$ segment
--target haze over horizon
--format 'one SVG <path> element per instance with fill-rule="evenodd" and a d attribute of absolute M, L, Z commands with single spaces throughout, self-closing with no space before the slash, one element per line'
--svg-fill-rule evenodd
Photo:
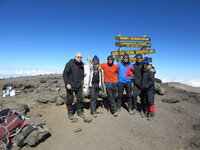
<path fill-rule="evenodd" d="M 161 79 L 165 82 L 176 81 L 195 86 L 200 86 L 200 70 L 198 69 L 200 52 L 199 50 L 200 18 L 200 1 L 196 0 L 171 0 L 167 1 L 151 0 L 143 0 L 139 1 L 135 0 L 110 0 L 106 1 L 78 0 L 73 1 L 69 0 L 27 0 L 0 0 L 0 49 L 1 53 L 0 66 L 0 77 L 9 77 L 27 75 L 33 75 L 55 73 L 62 73 L 66 62 L 73 58 L 76 52 L 81 52 L 83 55 L 83 62 L 87 65 L 86 57 L 92 57 L 97 54 L 102 62 L 106 62 L 106 57 L 119 48 L 114 46 L 116 41 L 114 38 L 116 35 L 141 37 L 144 35 L 151 38 L 151 49 L 155 49 L 155 54 L 148 54 L 153 60 L 152 64 L 156 67 L 156 77 Z M 129 50 L 136 50 L 136 48 L 129 48 Z"/>

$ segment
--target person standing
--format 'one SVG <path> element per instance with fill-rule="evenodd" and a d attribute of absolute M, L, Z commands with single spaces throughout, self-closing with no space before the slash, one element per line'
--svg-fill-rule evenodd
<path fill-rule="evenodd" d="M 118 115 L 117 111 L 116 98 L 116 94 L 118 78 L 117 76 L 118 74 L 118 67 L 115 63 L 114 65 L 114 60 L 113 55 L 112 57 L 111 55 L 107 57 L 107 63 L 101 63 L 100 66 L 103 70 L 104 72 L 104 82 L 106 87 L 106 91 L 108 98 L 108 99 L 110 106 L 110 110 L 113 115 L 114 113 L 114 117 L 117 117 Z"/>
<path fill-rule="evenodd" d="M 135 55 L 136 61 L 136 63 L 134 65 L 134 79 L 133 94 L 133 104 L 134 106 L 133 113 L 136 113 L 137 108 L 138 110 L 137 105 L 137 99 L 139 95 L 141 98 L 141 90 L 142 74 L 142 54 L 137 54 Z M 141 100 L 140 108 L 140 112 L 142 117 L 144 117 L 144 112 L 143 103 Z"/>
<path fill-rule="evenodd" d="M 82 61 L 82 54 L 78 52 L 77 54 L 76 52 L 75 58 L 70 60 L 66 65 L 63 72 L 63 77 L 65 85 L 67 96 L 66 104 L 68 112 L 68 116 L 71 121 L 73 119 L 74 111 L 72 103 L 73 103 L 73 96 L 75 93 L 77 100 L 76 107 L 77 115 L 83 118 L 85 117 L 83 113 L 83 104 L 82 99 L 83 101 L 82 92 L 83 87 L 84 71 L 84 64 Z"/>
<path fill-rule="evenodd" d="M 133 95 L 133 101 L 134 107 L 133 112 L 136 113 L 136 111 L 138 108 L 137 102 L 137 98 L 140 97 L 140 101 L 139 110 L 142 117 L 145 117 L 146 115 L 146 110 L 144 102 L 141 97 L 141 92 L 142 76 L 142 61 L 143 59 L 142 54 L 137 54 L 135 55 L 136 61 L 136 63 L 134 65 L 134 78 Z M 153 66 L 151 65 L 149 65 L 149 70 L 155 74 L 156 71 L 155 70 Z"/>
<path fill-rule="evenodd" d="M 155 81 L 154 72 L 151 72 L 150 69 L 151 65 L 150 67 L 148 60 L 148 57 L 146 57 L 142 62 L 142 82 L 141 86 L 142 92 L 141 90 L 142 94 L 142 99 L 144 102 L 145 108 L 146 106 L 147 118 L 150 122 L 154 117 L 155 106 L 154 101 L 155 89 L 154 85 Z"/>
<path fill-rule="evenodd" d="M 96 109 L 97 105 L 97 100 L 99 93 L 99 91 L 100 87 L 102 91 L 105 91 L 103 84 L 103 79 L 104 81 L 103 74 L 103 69 L 99 66 L 99 62 L 100 62 L 99 58 L 95 55 L 92 60 L 91 64 L 89 66 L 89 71 L 90 71 L 89 75 L 89 79 L 90 95 L 90 107 L 91 113 L 95 119 L 97 117 L 97 113 Z"/>
<path fill-rule="evenodd" d="M 128 104 L 128 110 L 130 115 L 133 115 L 133 107 L 132 90 L 132 79 L 134 71 L 132 62 L 130 64 L 129 56 L 128 54 L 124 54 L 123 59 L 120 63 L 118 63 L 119 72 L 118 75 L 118 93 L 117 104 L 118 112 L 120 112 L 122 103 L 124 89 L 125 89 L 128 100 L 127 102 Z"/>

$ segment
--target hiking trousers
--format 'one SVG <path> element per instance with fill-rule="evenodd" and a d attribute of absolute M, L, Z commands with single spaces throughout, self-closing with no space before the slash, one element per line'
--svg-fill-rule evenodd
<path fill-rule="evenodd" d="M 145 106 L 146 110 L 147 111 L 154 112 L 154 108 L 155 106 L 154 101 L 155 91 L 151 89 L 152 90 L 142 90 L 142 100 Z"/>
<path fill-rule="evenodd" d="M 99 94 L 99 83 L 95 83 L 91 85 L 93 86 L 90 88 L 90 104 L 91 114 L 95 114 L 96 112 L 97 103 L 97 99 Z"/>
<path fill-rule="evenodd" d="M 127 101 L 128 107 L 129 109 L 133 109 L 133 105 L 132 94 L 132 83 L 118 83 L 118 93 L 117 104 L 117 108 L 120 112 L 122 103 L 124 89 L 125 89 L 127 97 Z"/>
<path fill-rule="evenodd" d="M 139 89 L 135 84 L 133 87 L 133 101 L 134 109 L 138 110 L 136 109 L 138 109 L 137 104 L 137 98 L 138 96 L 141 97 L 141 89 Z M 141 111 L 142 108 L 141 107 L 144 107 L 141 105 L 144 105 L 142 101 L 140 105 L 140 109 Z"/>
<path fill-rule="evenodd" d="M 76 110 L 78 114 L 82 113 L 83 111 L 83 101 L 82 92 L 82 88 L 80 88 L 76 90 L 70 90 L 66 89 L 67 94 L 66 107 L 67 105 L 68 114 L 73 114 L 74 112 L 74 108 L 72 104 L 73 104 L 74 95 L 74 93 L 77 99 L 76 104 Z"/>
<path fill-rule="evenodd" d="M 110 109 L 111 113 L 115 113 L 117 111 L 116 100 L 116 96 L 117 84 L 111 84 L 113 83 L 109 84 L 105 84 L 106 86 L 106 91 L 108 96 L 108 100 L 110 105 Z"/>

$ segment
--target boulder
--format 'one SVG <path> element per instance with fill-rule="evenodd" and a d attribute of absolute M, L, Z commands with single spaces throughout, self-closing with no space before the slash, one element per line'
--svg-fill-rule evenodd
<path fill-rule="evenodd" d="M 56 103 L 56 106 L 59 106 L 64 104 L 64 100 L 60 98 L 56 101 L 55 105 Z"/>
<path fill-rule="evenodd" d="M 37 146 L 40 142 L 44 141 L 51 136 L 50 129 L 46 127 L 44 127 L 38 126 L 38 128 L 37 126 L 38 130 L 36 130 L 30 133 L 26 138 L 23 143 L 25 144 L 23 145 L 28 145 L 32 147 L 33 147 Z"/>
<path fill-rule="evenodd" d="M 163 95 L 164 95 L 165 91 L 161 86 L 161 83 L 159 83 L 155 82 L 154 86 L 155 84 L 155 90 L 158 94 Z"/>

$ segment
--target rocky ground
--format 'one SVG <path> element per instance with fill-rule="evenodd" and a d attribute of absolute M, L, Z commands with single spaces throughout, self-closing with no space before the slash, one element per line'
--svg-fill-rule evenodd
<path fill-rule="evenodd" d="M 35 146 L 36 147 L 24 146 L 23 148 L 13 147 L 13 149 L 32 150 L 32 149 L 43 150 L 62 150 L 66 149 L 73 150 L 142 150 L 150 149 L 157 150 L 177 150 L 200 149 L 200 88 L 193 87 L 178 83 L 166 83 L 161 85 L 167 92 L 163 95 L 156 94 L 155 99 L 156 107 L 155 118 L 153 121 L 149 121 L 145 118 L 142 119 L 138 111 L 135 115 L 129 115 L 126 109 L 122 109 L 118 117 L 114 117 L 105 109 L 101 100 L 98 101 L 98 113 L 97 118 L 93 118 L 91 123 L 86 123 L 77 115 L 78 121 L 74 123 L 68 119 L 66 113 L 67 113 L 64 101 L 66 95 L 63 82 L 61 75 L 43 75 L 39 76 L 14 78 L 0 80 L 1 91 L 4 85 L 10 85 L 16 89 L 18 95 L 12 96 L 0 97 L 0 108 L 14 108 L 22 114 L 30 118 L 28 121 L 29 124 L 42 126 L 43 128 L 47 128 L 50 133 L 43 142 L 39 141 Z M 91 117 L 89 109 L 89 99 L 84 99 L 85 113 L 87 117 Z"/>

